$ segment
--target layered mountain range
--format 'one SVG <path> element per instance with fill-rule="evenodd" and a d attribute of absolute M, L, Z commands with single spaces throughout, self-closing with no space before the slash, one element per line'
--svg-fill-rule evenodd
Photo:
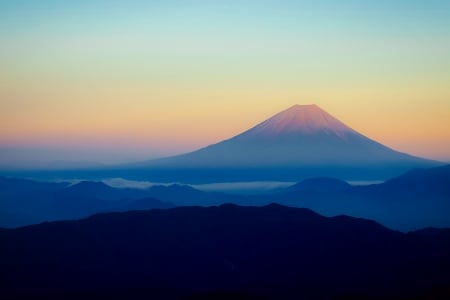
<path fill-rule="evenodd" d="M 0 229 L 0 294 L 8 299 L 317 299 L 450 299 L 450 229 L 435 227 L 450 227 L 450 165 L 426 168 L 440 163 L 398 152 L 366 137 L 350 128 L 315 105 L 296 105 L 232 138 L 187 154 L 129 165 L 64 174 L 73 178 L 94 178 L 96 181 L 66 182 L 44 182 L 0 176 L 0 227 L 26 227 Z M 297 181 L 295 184 L 265 191 L 257 195 L 241 195 L 202 191 L 183 184 L 151 185 L 144 188 L 115 188 L 104 183 L 114 176 L 173 182 L 201 182 L 279 180 Z M 342 179 L 389 178 L 386 182 L 361 186 L 352 185 Z"/>
<path fill-rule="evenodd" d="M 310 178 L 288 187 L 267 190 L 257 195 L 244 195 L 202 191 L 186 185 L 173 184 L 167 185 L 155 185 L 144 189 L 128 188 L 114 188 L 102 182 L 94 182 L 84 181 L 76 184 L 39 182 L 24 179 L 0 178 L 0 227 L 15 227 L 53 220 L 74 219 L 88 216 L 96 213 L 157 208 L 168 208 L 176 206 L 209 206 L 230 203 L 245 205 L 260 206 L 275 202 L 288 206 L 309 208 L 326 216 L 333 216 L 342 214 L 371 219 L 391 228 L 406 231 L 429 227 L 450 227 L 450 165 L 427 169 L 416 169 L 382 183 L 362 186 L 354 186 L 336 178 Z"/>

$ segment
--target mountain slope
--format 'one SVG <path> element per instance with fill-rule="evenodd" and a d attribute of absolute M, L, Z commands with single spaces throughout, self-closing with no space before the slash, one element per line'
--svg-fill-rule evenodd
<path fill-rule="evenodd" d="M 223 179 L 228 180 L 264 180 L 276 179 L 289 180 L 315 176 L 331 176 L 345 178 L 386 178 L 396 175 L 413 167 L 433 166 L 439 163 L 398 152 L 368 138 L 350 128 L 317 106 L 313 105 L 296 105 L 279 113 L 250 129 L 232 138 L 187 154 L 136 164 L 134 167 L 149 168 L 169 168 L 183 170 L 190 169 L 195 172 L 204 169 L 212 171 L 210 181 Z M 214 178 L 216 173 L 221 173 L 223 178 Z M 182 173 L 172 175 L 176 177 Z M 226 173 L 232 170 L 232 174 Z M 273 172 L 268 174 L 263 172 Z"/>
<path fill-rule="evenodd" d="M 49 223 L 12 230 L 0 230 L 0 250 L 0 291 L 2 295 L 47 295 L 43 298 L 65 298 L 73 294 L 100 295 L 104 293 L 115 296 L 115 291 L 136 290 L 148 293 L 147 298 L 155 299 L 153 292 L 159 290 L 177 291 L 181 294 L 171 299 L 185 299 L 188 295 L 225 291 L 274 299 L 330 299 L 338 296 L 357 295 L 359 299 L 370 296 L 389 296 L 395 298 L 425 293 L 432 288 L 450 284 L 450 232 L 443 230 L 423 231 L 405 234 L 389 230 L 374 222 L 342 216 L 327 219 L 307 209 L 296 209 L 273 204 L 263 207 L 241 207 L 229 204 L 210 208 L 193 207 L 97 215 L 84 220 Z M 169 299 L 166 294 L 160 299 Z"/>

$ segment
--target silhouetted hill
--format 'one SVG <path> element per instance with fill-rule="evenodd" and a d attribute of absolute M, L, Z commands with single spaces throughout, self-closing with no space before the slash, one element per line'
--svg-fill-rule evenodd
<path fill-rule="evenodd" d="M 37 223 L 46 219 L 43 207 L 51 206 L 50 195 L 55 192 L 68 186 L 69 183 L 40 182 L 32 180 L 15 178 L 0 177 L 0 226 L 6 226 L 10 227 L 21 226 L 27 224 Z"/>
<path fill-rule="evenodd" d="M 168 186 L 153 186 L 147 189 L 113 188 L 101 182 L 81 182 L 75 185 L 45 183 L 7 179 L 0 180 L 0 226 L 11 227 L 38 223 L 44 221 L 81 218 L 95 213 L 113 211 L 123 211 L 130 207 L 139 208 L 129 201 L 151 198 L 158 199 L 166 204 L 155 203 L 155 208 L 192 205 L 207 206 L 230 203 L 259 206 L 274 202 L 289 206 L 309 208 L 328 216 L 343 214 L 375 220 L 391 228 L 406 231 L 429 227 L 450 227 L 450 166 L 428 169 L 417 169 L 383 183 L 366 186 L 352 186 L 341 180 L 330 178 L 313 178 L 302 181 L 290 187 L 267 192 L 261 195 L 236 195 L 214 192 L 203 192 L 186 185 L 173 184 Z M 143 208 L 152 208 L 144 204 Z"/>
<path fill-rule="evenodd" d="M 115 188 L 111 187 L 100 181 L 82 181 L 78 183 L 63 189 L 59 191 L 58 197 L 62 198 L 67 197 L 73 197 L 96 198 L 106 200 L 119 200 L 125 198 L 140 198 L 149 196 L 148 192 L 143 189 L 119 188 Z"/>
<path fill-rule="evenodd" d="M 415 192 L 430 192 L 448 195 L 450 200 L 450 165 L 426 169 L 414 169 L 404 174 L 389 180 L 382 185 L 387 189 L 405 189 L 412 190 Z"/>
<path fill-rule="evenodd" d="M 104 198 L 105 196 L 110 197 L 111 194 L 113 194 L 114 198 L 117 193 L 116 189 L 109 186 L 102 182 L 90 181 L 82 181 L 78 183 L 71 186 L 67 187 L 64 191 L 73 195 L 80 195 L 84 196 L 88 195 L 92 197 L 98 197 Z"/>
<path fill-rule="evenodd" d="M 130 199 L 127 204 L 120 209 L 121 211 L 138 210 L 159 209 L 172 208 L 176 206 L 170 202 L 161 201 L 157 199 L 151 198 L 141 198 L 139 199 Z"/>
<path fill-rule="evenodd" d="M 0 176 L 0 190 L 3 196 L 8 194 L 6 193 L 15 193 L 13 194 L 22 193 L 32 193 L 46 191 L 52 191 L 66 187 L 70 184 L 66 182 L 47 182 L 18 178 L 12 178 L 4 177 Z"/>
<path fill-rule="evenodd" d="M 124 294 L 157 299 L 180 299 L 229 295 L 271 299 L 328 299 L 338 297 L 396 297 L 426 294 L 433 290 L 448 287 L 450 283 L 450 235 L 448 231 L 435 230 L 431 235 L 422 231 L 408 234 L 392 231 L 372 221 L 342 216 L 326 218 L 306 209 L 289 208 L 274 204 L 263 207 L 242 207 L 228 204 L 217 207 L 183 207 L 172 209 L 103 214 L 77 221 L 53 222 L 11 230 L 0 230 L 0 279 L 0 293 L 6 297 L 22 295 L 30 297 L 61 298 L 77 295 L 84 299 L 107 296 L 118 299 Z"/>
<path fill-rule="evenodd" d="M 46 221 L 70 219 L 77 219 L 101 212 L 122 211 L 134 209 L 167 208 L 175 206 L 171 202 L 154 199 L 149 191 L 137 189 L 121 189 L 113 188 L 101 182 L 93 182 L 85 181 L 72 185 L 68 183 L 51 183 L 0 177 L 0 226 L 7 227 L 14 227 L 34 224 Z"/>
<path fill-rule="evenodd" d="M 163 200 L 171 202 L 179 206 L 206 206 L 217 205 L 228 202 L 239 204 L 243 203 L 252 198 L 239 195 L 233 195 L 217 192 L 204 192 L 187 185 L 172 184 L 168 186 L 158 185 L 150 187 L 147 191 L 150 196 Z"/>
<path fill-rule="evenodd" d="M 365 186 L 349 186 L 347 189 L 345 183 L 334 180 L 312 179 L 313 184 L 307 184 L 303 182 L 280 191 L 277 195 L 273 196 L 273 200 L 290 206 L 305 207 L 326 215 L 344 214 L 372 219 L 392 228 L 403 230 L 412 230 L 427 227 L 450 227 L 450 165 L 427 169 L 416 169 L 380 184 L 376 184 Z M 330 188 L 331 182 L 343 189 L 335 188 Z"/>

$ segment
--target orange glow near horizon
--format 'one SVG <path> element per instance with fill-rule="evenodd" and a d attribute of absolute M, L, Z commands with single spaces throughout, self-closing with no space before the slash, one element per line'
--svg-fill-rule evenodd
<path fill-rule="evenodd" d="M 29 2 L 27 6 L 6 5 L 0 12 L 0 148 L 95 148 L 105 152 L 120 149 L 121 153 L 129 153 L 116 161 L 151 158 L 189 151 L 232 137 L 294 104 L 316 104 L 349 126 L 370 138 L 400 151 L 437 160 L 450 161 L 450 7 L 415 2 L 407 5 L 368 4 L 360 6 L 351 4 L 335 6 L 316 1 L 299 9 L 294 1 L 281 0 L 276 6 L 251 0 L 245 5 L 238 1 L 230 1 L 228 7 L 202 0 L 190 5 L 180 2 L 114 7 L 98 2 L 55 4 L 47 1 Z"/>

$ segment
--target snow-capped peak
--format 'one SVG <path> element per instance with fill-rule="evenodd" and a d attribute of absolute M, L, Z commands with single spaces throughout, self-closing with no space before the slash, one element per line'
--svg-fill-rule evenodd
<path fill-rule="evenodd" d="M 310 105 L 295 105 L 277 114 L 247 131 L 246 134 L 257 136 L 265 136 L 270 137 L 293 133 L 306 134 L 313 134 L 317 132 L 326 132 L 333 133 L 344 139 L 347 132 L 355 132 L 350 128 L 314 104 Z"/>

